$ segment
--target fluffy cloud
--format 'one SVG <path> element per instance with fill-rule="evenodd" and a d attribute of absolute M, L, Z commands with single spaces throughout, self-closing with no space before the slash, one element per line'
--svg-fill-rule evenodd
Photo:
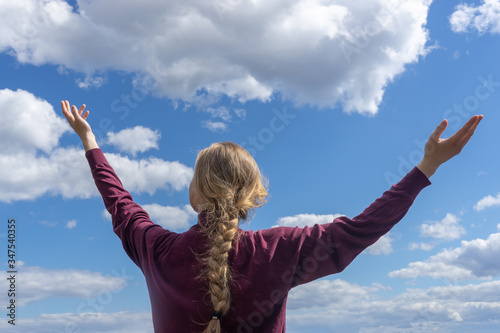
<path fill-rule="evenodd" d="M 279 218 L 277 222 L 279 226 L 296 227 L 294 226 L 303 227 L 307 226 L 311 227 L 316 224 L 320 224 L 331 223 L 334 219 L 344 215 L 340 214 L 317 215 L 315 214 L 298 214 L 298 215 Z"/>
<path fill-rule="evenodd" d="M 237 116 L 242 119 L 245 119 L 246 115 L 246 110 L 244 109 L 235 109 L 234 111 Z"/>
<path fill-rule="evenodd" d="M 499 322 L 492 322 L 485 326 L 484 318 L 496 317 L 496 313 L 500 310 L 497 296 L 500 291 L 500 281 L 483 282 L 478 284 L 433 286 L 427 289 L 409 289 L 404 292 L 393 297 L 383 297 L 383 291 L 390 289 L 378 284 L 374 284 L 370 286 L 362 286 L 337 279 L 332 281 L 316 281 L 293 289 L 289 294 L 287 321 L 287 329 L 294 331 L 310 331 L 314 326 L 315 332 L 336 331 L 383 332 L 425 332 L 436 331 L 445 332 L 449 331 L 460 332 L 482 331 L 480 327 L 489 327 L 492 332 Z"/>
<path fill-rule="evenodd" d="M 228 125 L 226 124 L 228 123 L 220 122 L 216 122 L 209 120 L 202 122 L 202 127 L 206 128 L 213 132 L 217 132 L 226 130 Z"/>
<path fill-rule="evenodd" d="M 63 0 L 23 0 L 0 2 L 0 52 L 8 52 L 20 62 L 38 65 L 53 64 L 85 74 L 86 78 L 79 85 L 102 84 L 104 71 L 117 70 L 137 74 L 134 82 L 146 92 L 192 102 L 201 90 L 216 96 L 223 94 L 243 102 L 253 99 L 269 101 L 275 92 L 299 105 L 308 104 L 324 107 L 334 107 L 340 104 L 346 112 L 376 113 L 387 85 L 405 70 L 405 66 L 416 62 L 427 53 L 428 32 L 425 28 L 430 0 L 387 1 L 381 0 L 368 0 L 361 6 L 352 1 L 284 0 L 250 2 L 220 0 L 204 2 L 189 0 L 178 2 L 152 0 L 145 2 L 121 1 L 119 7 L 111 3 L 95 1 L 78 1 L 76 10 Z"/>
<path fill-rule="evenodd" d="M 166 206 L 162 206 L 158 204 L 146 204 L 141 206 L 147 212 L 151 219 L 151 220 L 169 230 L 173 230 L 178 231 L 187 229 L 196 219 L 198 214 L 194 211 L 190 205 L 185 205 L 184 207 Z M 106 219 L 111 220 L 111 216 L 105 209 L 102 214 Z"/>
<path fill-rule="evenodd" d="M 2 89 L 0 92 L 0 125 L 0 153 L 3 155 L 16 153 L 20 151 L 30 153 L 35 153 L 37 149 L 47 153 L 58 145 L 59 138 L 62 134 L 71 130 L 70 126 L 62 119 L 56 115 L 51 105 L 47 102 L 26 91 L 22 90 L 13 91 L 8 89 Z"/>
<path fill-rule="evenodd" d="M 77 221 L 76 220 L 72 220 L 67 222 L 65 227 L 68 229 L 74 229 L 76 227 L 77 223 Z"/>
<path fill-rule="evenodd" d="M 112 144 L 122 152 L 129 153 L 135 157 L 137 153 L 141 153 L 151 149 L 158 149 L 158 141 L 161 137 L 160 131 L 156 130 L 154 131 L 148 128 L 141 126 L 135 126 L 137 127 L 124 129 L 117 133 L 111 132 L 107 134 L 108 138 L 106 143 Z"/>
<path fill-rule="evenodd" d="M 205 110 L 205 112 L 209 113 L 212 117 L 213 118 L 219 118 L 223 120 L 224 121 L 230 121 L 232 117 L 231 116 L 230 109 L 226 108 L 228 107 L 221 106 L 217 108 L 212 108 L 210 107 Z"/>
<path fill-rule="evenodd" d="M 500 205 L 500 193 L 495 197 L 489 195 L 481 199 L 474 205 L 474 209 L 477 211 L 481 211 L 485 209 L 486 208 L 492 207 Z"/>
<path fill-rule="evenodd" d="M 146 159 L 135 160 L 116 154 L 106 154 L 108 161 L 122 181 L 125 188 L 129 191 L 133 192 L 153 194 L 159 189 L 172 187 L 175 190 L 180 191 L 188 186 L 193 176 L 193 169 L 186 166 L 176 161 L 171 162 L 160 159 L 154 157 L 150 157 Z"/>
<path fill-rule="evenodd" d="M 23 316 L 22 321 L 23 333 L 56 332 L 103 333 L 141 333 L 153 331 L 151 312 L 138 312 L 124 311 L 113 313 L 98 313 L 94 312 L 78 313 L 43 314 L 36 317 L 29 317 Z M 14 326 L 7 323 L 7 319 L 0 322 L 0 330 L 4 333 L 18 333 L 19 329 Z"/>
<path fill-rule="evenodd" d="M 425 223 L 420 226 L 421 236 L 426 237 L 430 237 L 438 239 L 446 240 L 450 241 L 451 240 L 459 239 L 462 235 L 466 233 L 464 228 L 458 224 L 460 220 L 457 216 L 449 213 L 440 221 L 434 221 L 429 224 L 425 224 Z"/>
<path fill-rule="evenodd" d="M 10 155 L 0 155 L 0 169 L 5 170 L 4 175 L 0 180 L 0 201 L 9 202 L 19 200 L 32 200 L 44 195 L 61 195 L 65 198 L 89 198 L 93 196 L 98 196 L 83 150 L 79 148 L 57 148 L 48 156 L 37 156 L 32 154 L 22 153 Z M 175 190 L 182 190 L 188 186 L 193 173 L 192 169 L 178 162 L 171 162 L 152 157 L 147 159 L 135 160 L 116 154 L 105 154 L 111 164 L 127 190 L 131 192 L 154 194 L 157 190 L 171 188 Z"/>
<path fill-rule="evenodd" d="M 156 204 L 149 204 L 147 205 L 143 205 L 143 208 L 147 211 L 150 216 L 152 220 L 161 225 L 165 228 L 171 230 L 178 230 L 187 229 L 196 219 L 198 215 L 192 208 L 189 204 L 181 208 L 179 207 L 163 206 Z"/>
<path fill-rule="evenodd" d="M 500 275 L 500 262 L 497 260 L 500 255 L 500 233 L 496 233 L 491 235 L 486 239 L 477 239 L 470 241 L 462 241 L 461 246 L 450 250 L 446 249 L 424 261 L 412 262 L 405 268 L 389 273 L 389 277 L 410 278 L 415 278 L 421 276 L 428 276 L 432 278 L 444 278 L 453 281 L 480 278 L 489 278 Z"/>
<path fill-rule="evenodd" d="M 365 287 L 354 284 L 338 279 L 334 280 L 325 280 L 315 281 L 295 288 L 291 291 L 287 302 L 289 310 L 294 310 L 318 308 L 326 307 L 335 304 L 342 304 L 355 303 L 361 300 L 366 300 L 371 298 L 373 293 L 380 289 L 374 286 L 370 287 Z"/>
<path fill-rule="evenodd" d="M 210 107 L 202 108 L 203 111 L 211 116 L 212 120 L 203 120 L 201 123 L 203 127 L 209 129 L 210 131 L 217 132 L 225 131 L 227 128 L 229 123 L 232 122 L 233 117 L 232 112 L 240 119 L 245 119 L 246 115 L 246 109 L 231 109 L 224 106 L 219 107 L 215 108 Z"/>
<path fill-rule="evenodd" d="M 93 195 L 97 195 L 97 191 L 94 184 L 85 160 L 83 149 L 79 148 L 55 148 L 49 156 L 42 156 L 29 152 L 19 152 L 11 154 L 5 154 L 0 151 L 0 169 L 4 170 L 4 174 L 0 181 L 0 187 L 2 190 L 0 193 L 0 201 L 9 202 L 20 200 L 31 200 L 47 194 L 55 195 L 59 194 L 66 198 L 72 198 L 76 197 L 87 198 Z"/>
<path fill-rule="evenodd" d="M 456 7 L 455 11 L 451 16 L 449 20 L 453 31 L 456 32 L 467 32 L 470 30 L 477 30 L 479 34 L 483 34 L 487 32 L 500 34 L 500 0 L 483 0 L 482 4 L 477 6 L 475 5 L 461 4 Z"/>
<path fill-rule="evenodd" d="M 66 198 L 87 198 L 98 195 L 82 148 L 58 146 L 61 135 L 70 129 L 63 119 L 57 116 L 51 105 L 26 91 L 3 89 L 0 93 L 0 114 L 2 121 L 0 125 L 0 170 L 4 170 L 0 182 L 0 201 L 6 202 L 35 199 L 43 195 L 61 195 Z M 187 187 L 193 173 L 192 169 L 178 162 L 171 162 L 152 157 L 147 159 L 135 160 L 115 154 L 106 154 L 108 159 L 123 182 L 126 189 L 132 192 L 144 192 L 153 194 L 160 189 L 168 189 L 181 190 Z"/>
<path fill-rule="evenodd" d="M 136 276 L 130 276 L 124 271 L 112 271 L 112 275 L 104 275 L 101 273 L 84 270 L 68 269 L 52 269 L 34 266 L 23 266 L 20 274 L 22 278 L 19 282 L 19 289 L 23 290 L 17 301 L 18 306 L 24 306 L 31 302 L 51 297 L 70 297 L 86 299 L 97 296 L 97 295 L 110 292 L 116 293 L 124 289 L 130 280 L 134 280 Z M 4 278 L 0 280 L 0 287 L 4 290 L 8 289 L 8 280 Z M 3 304 L 8 303 L 7 293 L 1 293 L 0 298 Z"/>
<path fill-rule="evenodd" d="M 438 244 L 434 243 L 425 243 L 421 242 L 417 243 L 413 242 L 414 243 L 410 243 L 409 248 L 411 250 L 422 249 L 420 250 L 429 251 L 431 250 Z"/>

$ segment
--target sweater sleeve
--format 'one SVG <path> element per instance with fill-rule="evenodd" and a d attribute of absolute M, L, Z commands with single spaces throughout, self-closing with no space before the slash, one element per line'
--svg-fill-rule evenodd
<path fill-rule="evenodd" d="M 269 263 L 272 270 L 278 275 L 278 279 L 290 288 L 343 270 L 365 249 L 374 243 L 404 217 L 421 190 L 431 184 L 429 180 L 416 166 L 398 183 L 385 192 L 359 215 L 351 219 L 346 216 L 338 217 L 331 223 L 302 228 L 296 227 L 280 227 L 264 230 L 256 234 L 255 242 L 264 250 L 265 261 Z"/>
<path fill-rule="evenodd" d="M 120 239 L 127 254 L 137 266 L 143 270 L 142 264 L 147 256 L 155 239 L 162 233 L 171 233 L 160 226 L 152 222 L 148 214 L 141 206 L 134 202 L 130 193 L 124 189 L 120 180 L 100 149 L 92 149 L 86 152 L 86 156 L 97 188 L 101 195 L 105 206 L 107 210 L 111 215 L 112 219 L 113 230 Z"/>

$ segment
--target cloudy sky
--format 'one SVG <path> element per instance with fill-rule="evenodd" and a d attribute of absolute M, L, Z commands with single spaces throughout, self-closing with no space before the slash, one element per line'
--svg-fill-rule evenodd
<path fill-rule="evenodd" d="M 487 0 L 462 2 L 421 0 L 295 0 L 125 1 L 0 0 L 0 171 L 0 243 L 3 271 L 7 270 L 7 220 L 16 219 L 18 288 L 16 327 L 7 324 L 8 281 L 0 278 L 1 332 L 67 332 L 140 333 L 153 331 L 145 279 L 123 250 L 92 181 L 80 141 L 61 116 L 60 101 L 64 98 L 77 105 L 86 104 L 91 113 L 88 119 L 104 152 L 126 187 L 157 223 L 178 233 L 186 230 L 197 220 L 188 203 L 188 187 L 198 151 L 216 141 L 235 141 L 250 150 L 270 182 L 271 199 L 244 228 L 263 229 L 278 225 L 301 226 L 326 223 L 343 214 L 353 218 L 419 162 L 428 136 L 442 119 L 450 121 L 444 137 L 451 135 L 474 113 L 486 116 L 465 150 L 437 171 L 403 220 L 384 237 L 358 257 L 344 272 L 293 289 L 288 298 L 287 332 L 498 332 L 500 328 L 500 149 L 497 143 L 500 101 L 500 0 Z"/>

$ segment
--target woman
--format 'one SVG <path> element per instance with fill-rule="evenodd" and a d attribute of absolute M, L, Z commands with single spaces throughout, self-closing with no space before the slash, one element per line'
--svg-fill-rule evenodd
<path fill-rule="evenodd" d="M 198 223 L 185 232 L 179 234 L 166 230 L 151 221 L 147 213 L 136 203 L 124 188 L 98 146 L 90 126 L 86 120 L 89 114 L 84 105 L 78 110 L 67 101 L 61 101 L 63 114 L 82 141 L 95 183 L 112 218 L 114 231 L 121 239 L 126 252 L 145 275 L 151 302 L 155 332 L 285 332 L 285 315 L 287 295 L 291 288 L 343 270 L 356 256 L 390 230 L 406 213 L 420 191 L 431 183 L 429 179 L 440 165 L 459 153 L 472 136 L 483 116 L 474 116 L 453 136 L 445 140 L 440 138 L 448 123 L 444 119 L 428 139 L 423 160 L 398 183 L 394 185 L 359 215 L 351 219 L 343 215 L 330 223 L 303 228 L 279 227 L 255 232 L 240 230 L 239 223 L 245 220 L 254 209 L 263 205 L 267 196 L 265 183 L 257 165 L 251 155 L 237 144 L 226 142 L 213 144 L 199 153 L 189 191 L 190 203 L 199 214 Z"/>

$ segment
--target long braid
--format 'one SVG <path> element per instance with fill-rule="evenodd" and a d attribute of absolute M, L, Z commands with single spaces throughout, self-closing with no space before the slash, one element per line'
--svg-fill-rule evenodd
<path fill-rule="evenodd" d="M 233 246 L 233 242 L 237 235 L 239 222 L 237 217 L 227 221 L 220 220 L 216 225 L 216 229 L 212 239 L 208 257 L 206 258 L 207 266 L 206 272 L 209 283 L 209 288 L 210 298 L 215 312 L 219 312 L 222 316 L 226 315 L 230 308 L 231 302 L 230 284 L 231 280 L 231 274 L 228 260 L 229 252 Z M 204 333 L 221 333 L 220 321 L 217 318 L 213 318 L 204 331 Z"/>
<path fill-rule="evenodd" d="M 208 241 L 206 252 L 196 254 L 200 263 L 204 264 L 204 269 L 197 278 L 203 279 L 207 285 L 207 291 L 212 305 L 213 317 L 208 323 L 203 333 L 221 333 L 221 318 L 229 312 L 231 305 L 231 268 L 228 261 L 229 255 L 234 243 L 238 241 L 240 233 L 239 223 L 246 220 L 251 212 L 265 203 L 268 193 L 262 176 L 255 161 L 249 153 L 239 145 L 229 142 L 223 142 L 214 144 L 199 153 L 195 167 L 195 173 L 190 188 L 190 201 L 195 210 L 206 214 L 206 222 L 201 227 L 201 231 L 205 234 Z"/>

